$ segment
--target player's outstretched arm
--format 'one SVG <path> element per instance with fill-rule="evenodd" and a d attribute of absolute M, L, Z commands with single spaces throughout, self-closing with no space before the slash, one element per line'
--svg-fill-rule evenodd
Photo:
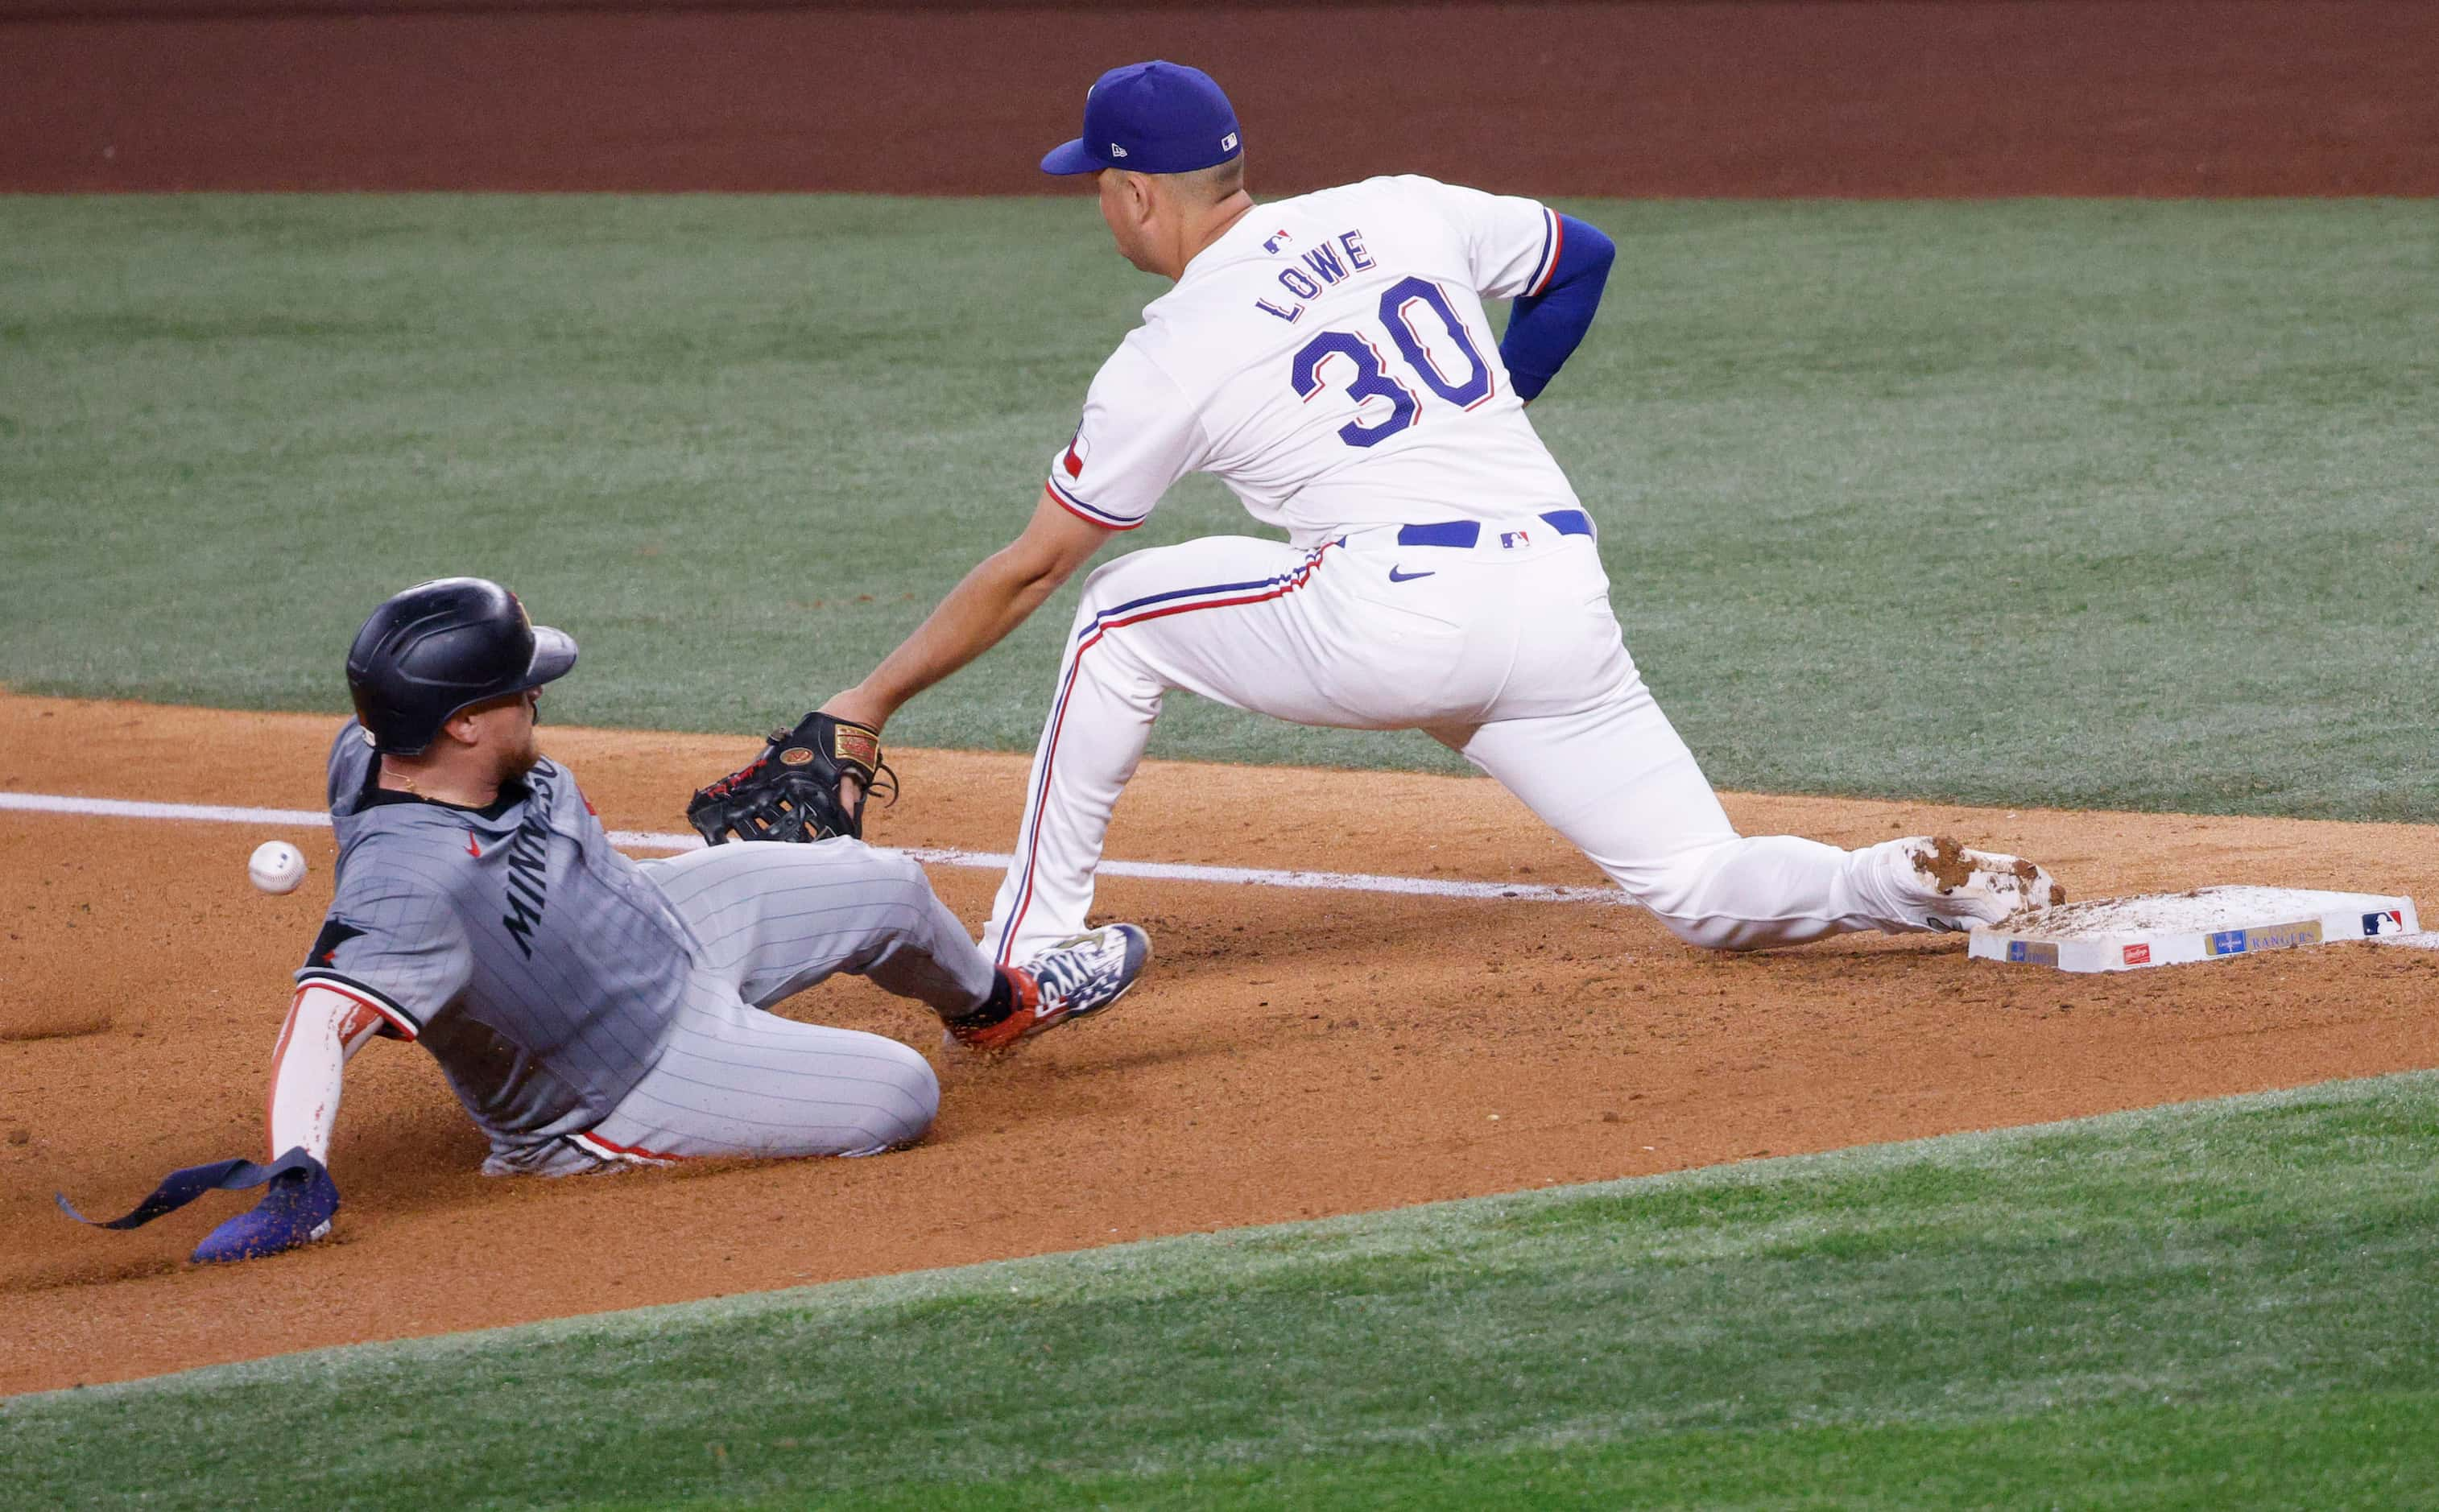
<path fill-rule="evenodd" d="M 379 1031 L 383 1022 L 376 1010 L 329 988 L 307 985 L 296 991 L 276 1050 L 267 1104 L 268 1149 L 276 1153 L 301 1147 L 318 1161 L 327 1162 L 341 1097 L 343 1073 L 347 1060 Z"/>
<path fill-rule="evenodd" d="M 957 584 L 925 620 L 863 681 L 822 704 L 822 712 L 879 729 L 904 702 L 964 667 L 1020 625 L 1116 531 L 1084 519 L 1062 506 L 1045 487 L 1029 524 L 1016 540 L 977 565 Z"/>
<path fill-rule="evenodd" d="M 1558 215 L 1558 251 L 1548 278 L 1539 293 L 1516 297 L 1500 350 L 1519 396 L 1528 402 L 1540 395 L 1582 341 L 1596 312 L 1615 254 L 1614 243 L 1595 227 L 1572 216 Z"/>
<path fill-rule="evenodd" d="M 133 1214 L 107 1226 L 134 1226 L 180 1206 L 211 1189 L 268 1188 L 255 1207 L 218 1225 L 191 1255 L 197 1263 L 223 1263 L 263 1257 L 307 1244 L 328 1234 L 341 1200 L 325 1164 L 339 1104 L 342 1075 L 347 1059 L 379 1031 L 383 1021 L 373 1008 L 330 988 L 308 984 L 297 988 L 275 1055 L 268 1106 L 269 1145 L 275 1158 L 266 1165 L 236 1159 L 175 1172 Z"/>

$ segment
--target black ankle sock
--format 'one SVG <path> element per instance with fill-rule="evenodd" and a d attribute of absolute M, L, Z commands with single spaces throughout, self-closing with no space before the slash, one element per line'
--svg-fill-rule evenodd
<path fill-rule="evenodd" d="M 1000 1023 L 1013 1011 L 1016 1000 L 1011 979 L 1006 970 L 995 968 L 990 991 L 985 1003 L 969 1013 L 956 1018 L 953 1022 L 970 1026 L 983 1027 Z"/>

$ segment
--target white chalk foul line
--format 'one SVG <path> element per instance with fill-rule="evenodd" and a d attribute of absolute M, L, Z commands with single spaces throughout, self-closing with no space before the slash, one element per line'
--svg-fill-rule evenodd
<path fill-rule="evenodd" d="M 1451 898 L 1614 904 L 1626 901 L 1624 894 L 1610 888 L 1471 881 L 1378 874 L 1234 867 L 1169 863 L 1105 860 L 1097 869 L 1100 876 L 1214 884 L 1373 893 Z M 0 809 L 102 817 L 328 828 L 330 823 L 324 811 L 120 800 L 0 790 Z M 899 847 L 924 863 L 1005 871 L 1013 860 L 1008 854 L 930 847 Z M 693 834 L 610 830 L 611 844 L 627 850 L 678 852 L 701 848 L 703 841 Z"/>

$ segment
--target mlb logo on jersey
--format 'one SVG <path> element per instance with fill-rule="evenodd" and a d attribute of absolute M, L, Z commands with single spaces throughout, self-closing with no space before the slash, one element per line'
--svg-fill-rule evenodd
<path fill-rule="evenodd" d="M 1079 479 L 1090 451 L 1089 443 L 1078 428 L 1060 462 L 1061 468 L 1071 479 Z"/>
<path fill-rule="evenodd" d="M 1282 244 L 1292 240 L 1291 233 L 1283 228 L 1264 240 L 1263 245 L 1266 252 L 1274 255 L 1278 253 Z"/>
<path fill-rule="evenodd" d="M 1514 549 L 1521 545 L 1529 545 L 1529 532 L 1520 531 L 1501 532 L 1500 540 L 1503 549 Z"/>

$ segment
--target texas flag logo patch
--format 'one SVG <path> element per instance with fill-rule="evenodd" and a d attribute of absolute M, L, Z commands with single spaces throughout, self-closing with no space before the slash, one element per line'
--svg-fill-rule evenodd
<path fill-rule="evenodd" d="M 1089 443 L 1078 428 L 1059 464 L 1061 469 L 1071 480 L 1079 479 L 1089 454 Z"/>

